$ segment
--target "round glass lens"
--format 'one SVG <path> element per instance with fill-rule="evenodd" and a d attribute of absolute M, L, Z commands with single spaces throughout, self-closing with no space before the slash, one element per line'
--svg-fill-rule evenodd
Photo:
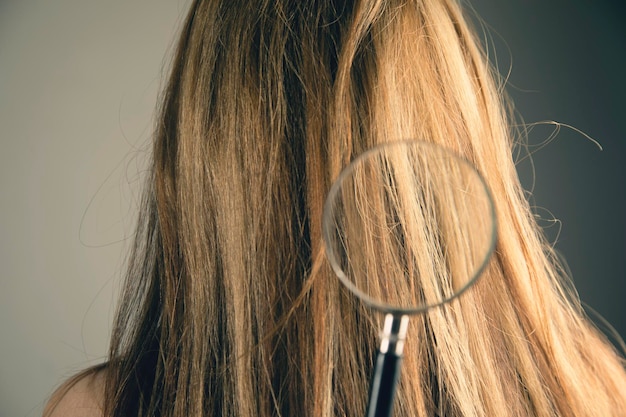
<path fill-rule="evenodd" d="M 420 141 L 388 142 L 369 150 L 354 160 L 340 175 L 330 190 L 324 209 L 323 232 L 328 258 L 336 274 L 349 289 L 371 307 L 391 313 L 417 313 L 450 300 L 468 288 L 478 277 L 486 265 L 495 245 L 496 227 L 494 206 L 489 189 L 478 171 L 468 161 L 437 145 Z"/>

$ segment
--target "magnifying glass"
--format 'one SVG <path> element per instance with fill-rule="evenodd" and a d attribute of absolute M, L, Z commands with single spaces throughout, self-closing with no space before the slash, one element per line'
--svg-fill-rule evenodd
<path fill-rule="evenodd" d="M 495 210 L 491 193 L 482 177 L 469 161 L 444 148 L 424 141 L 399 141 L 379 145 L 362 154 L 343 170 L 331 188 L 324 207 L 322 230 L 328 260 L 341 282 L 366 305 L 386 314 L 370 387 L 366 417 L 390 417 L 410 315 L 421 313 L 450 301 L 464 292 L 476 281 L 486 266 L 495 246 L 496 232 Z"/>

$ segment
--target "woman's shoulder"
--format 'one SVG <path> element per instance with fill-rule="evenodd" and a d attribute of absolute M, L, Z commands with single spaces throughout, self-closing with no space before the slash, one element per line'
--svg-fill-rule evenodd
<path fill-rule="evenodd" d="M 43 414 L 44 417 L 103 417 L 104 396 L 106 368 L 103 364 L 102 365 L 86 370 L 74 376 L 60 386 L 52 395 L 45 407 Z"/>

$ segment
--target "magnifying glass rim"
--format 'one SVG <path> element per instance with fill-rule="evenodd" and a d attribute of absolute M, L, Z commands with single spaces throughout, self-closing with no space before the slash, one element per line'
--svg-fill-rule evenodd
<path fill-rule="evenodd" d="M 364 152 L 352 161 L 341 172 L 332 185 L 325 202 L 323 210 L 322 231 L 322 236 L 326 250 L 326 255 L 333 270 L 342 283 L 355 295 L 368 306 L 382 312 L 397 315 L 411 315 L 421 313 L 435 307 L 440 306 L 459 296 L 475 283 L 482 274 L 494 252 L 497 234 L 497 220 L 495 210 L 495 205 L 492 193 L 483 177 L 474 166 L 465 158 L 443 146 L 421 140 L 400 140 L 402 141 L 385 142 L 377 145 Z M 421 146 L 430 148 L 443 155 L 454 157 L 474 171 L 487 194 L 489 210 L 493 225 L 489 243 L 484 259 L 471 278 L 461 289 L 450 296 L 436 303 L 418 306 L 404 307 L 386 303 L 371 297 L 354 285 L 341 268 L 330 243 L 333 229 L 326 219 L 331 218 L 330 214 L 333 208 L 335 198 L 344 179 L 353 172 L 359 162 L 366 159 L 383 148 L 389 149 L 395 147 L 412 146 Z"/>

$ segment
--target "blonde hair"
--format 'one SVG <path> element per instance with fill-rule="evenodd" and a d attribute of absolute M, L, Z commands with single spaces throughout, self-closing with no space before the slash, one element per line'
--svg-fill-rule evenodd
<path fill-rule="evenodd" d="M 566 277 L 536 223 L 521 188 L 512 159 L 512 139 L 501 89 L 460 7 L 455 0 L 268 1 L 194 1 L 180 39 L 155 136 L 153 167 L 106 369 L 106 416 L 354 416 L 363 414 L 380 318 L 342 288 L 325 260 L 321 234 L 322 205 L 333 181 L 348 162 L 377 143 L 420 137 L 464 155 L 482 174 L 493 194 L 499 231 L 495 254 L 476 286 L 448 305 L 412 320 L 394 412 L 396 416 L 626 416 L 626 378 L 623 362 L 603 336 L 594 329 L 562 282 Z"/>

